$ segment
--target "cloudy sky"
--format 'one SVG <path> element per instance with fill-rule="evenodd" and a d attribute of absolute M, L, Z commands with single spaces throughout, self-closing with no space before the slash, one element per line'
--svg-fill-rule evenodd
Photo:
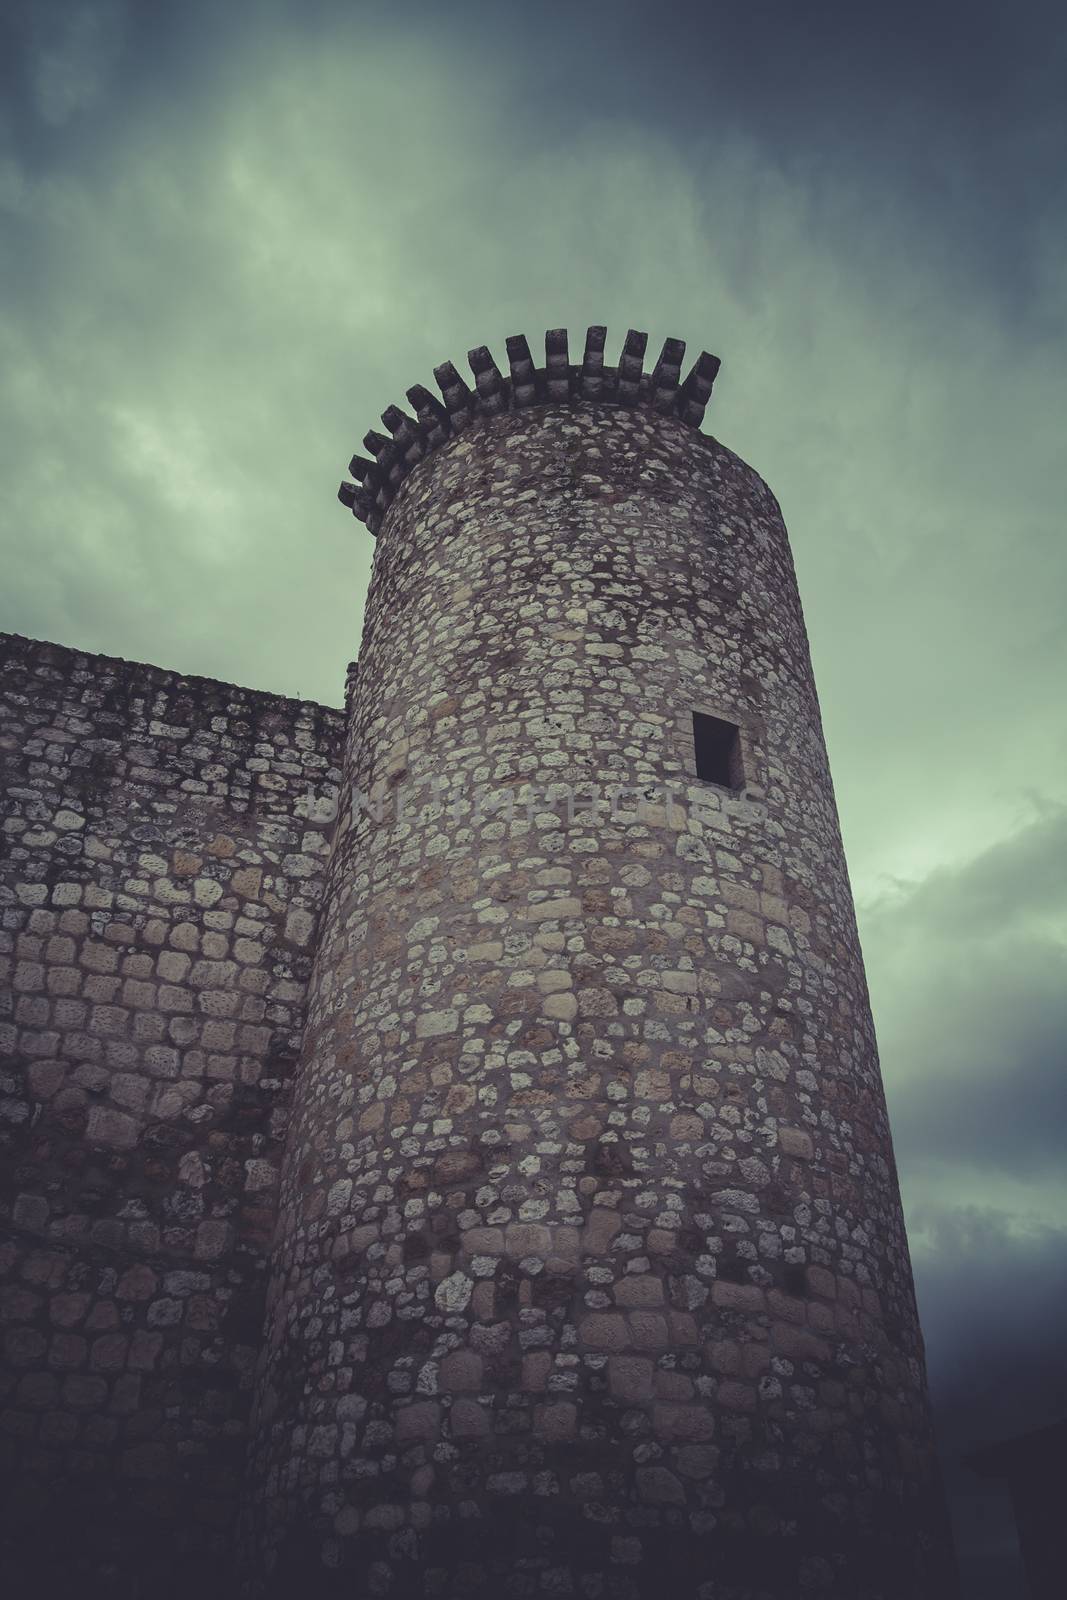
<path fill-rule="evenodd" d="M 405 3 L 9 0 L 0 4 L 0 473 L 0 628 L 337 704 L 358 637 L 371 540 L 333 498 L 350 453 L 383 408 L 443 359 L 516 332 L 605 321 L 616 343 L 630 324 L 714 350 L 725 363 L 706 426 L 765 475 L 781 500 L 794 544 L 869 967 L 968 1600 L 1021 1594 L 1009 1528 L 954 1463 L 966 1444 L 1067 1414 L 1067 1172 L 1062 1143 L 1067 1110 L 1067 736 L 1063 434 L 1067 234 L 1064 89 L 1067 37 L 1057 4 L 979 0 L 748 0 Z"/>

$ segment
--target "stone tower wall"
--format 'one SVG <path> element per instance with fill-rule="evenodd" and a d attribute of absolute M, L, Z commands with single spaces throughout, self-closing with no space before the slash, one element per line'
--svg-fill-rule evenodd
<path fill-rule="evenodd" d="M 872 1024 L 794 573 L 778 505 L 756 473 L 692 426 L 710 357 L 678 395 L 664 355 L 650 381 L 629 369 L 559 363 L 541 372 L 512 344 L 510 380 L 475 351 L 476 402 L 439 368 L 449 416 L 414 390 L 417 426 L 394 411 L 344 498 L 380 534 L 349 731 L 346 786 L 330 868 L 284 1175 L 253 1450 L 247 1539 L 254 1589 L 286 1596 L 311 1579 L 337 1595 L 565 1595 L 782 1600 L 811 1592 L 847 1600 L 929 1600 L 948 1594 L 915 1305 Z M 744 786 L 696 780 L 693 710 L 739 726 Z"/>
<path fill-rule="evenodd" d="M 304 998 L 335 801 L 343 716 L 334 710 L 4 635 L 0 640 L 0 1149 L 1 1471 L 4 1508 L 0 1569 L 12 1594 L 102 1594 L 122 1600 L 220 1592 L 229 1561 L 253 1370 L 262 1327 L 264 1280 L 290 1077 L 300 1046 Z"/>

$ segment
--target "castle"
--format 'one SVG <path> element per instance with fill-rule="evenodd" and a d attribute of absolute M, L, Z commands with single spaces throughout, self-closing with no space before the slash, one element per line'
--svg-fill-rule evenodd
<path fill-rule="evenodd" d="M 631 332 L 614 367 L 594 327 L 579 358 L 556 329 L 538 367 L 524 338 L 508 339 L 506 373 L 484 347 L 471 353 L 472 388 L 448 362 L 368 439 L 340 498 L 378 539 L 361 652 L 341 711 L 7 636 L 1 640 L 4 818 L 0 910 L 12 1005 L 3 1018 L 3 1429 L 8 1593 L 122 1596 L 575 1597 L 593 1600 L 941 1600 L 953 1592 L 907 1248 L 863 969 L 792 560 L 777 502 L 757 474 L 699 428 L 719 363 L 704 353 L 683 379 L 684 346 L 671 339 L 647 372 L 644 335 Z"/>

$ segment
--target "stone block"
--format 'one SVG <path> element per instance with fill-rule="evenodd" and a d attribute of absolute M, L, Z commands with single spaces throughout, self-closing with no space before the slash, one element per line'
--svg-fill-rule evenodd
<path fill-rule="evenodd" d="M 673 1454 L 673 1460 L 678 1472 L 684 1476 L 698 1481 L 706 1479 L 715 1473 L 719 1460 L 719 1451 L 717 1447 L 701 1444 L 682 1444 L 676 1448 Z"/>
<path fill-rule="evenodd" d="M 793 1127 L 778 1127 L 778 1144 L 783 1154 L 795 1159 L 812 1160 L 814 1156 L 814 1145 L 811 1135 L 805 1130 Z"/>
<path fill-rule="evenodd" d="M 625 1319 L 620 1313 L 591 1313 L 584 1317 L 579 1326 L 579 1336 L 582 1342 L 593 1349 L 606 1350 L 621 1350 L 628 1346 L 630 1339 Z M 666 1342 L 666 1328 L 664 1323 L 664 1342 Z"/>
<path fill-rule="evenodd" d="M 459 1026 L 459 1013 L 454 1010 L 422 1012 L 417 1018 L 415 1030 L 417 1039 L 428 1039 L 455 1033 Z"/>
<path fill-rule="evenodd" d="M 471 1350 L 460 1349 L 451 1352 L 441 1359 L 439 1371 L 439 1382 L 442 1390 L 456 1392 L 480 1390 L 483 1379 L 484 1365 L 483 1358 Z"/>
<path fill-rule="evenodd" d="M 436 1440 L 440 1431 L 440 1405 L 432 1401 L 416 1401 L 398 1408 L 394 1415 L 395 1436 L 397 1444 L 402 1447 L 416 1442 L 427 1443 Z"/>
<path fill-rule="evenodd" d="M 21 1192 L 16 1197 L 13 1210 L 13 1219 L 18 1226 L 34 1232 L 42 1230 L 47 1223 L 50 1212 L 49 1201 L 43 1196 Z"/>
<path fill-rule="evenodd" d="M 521 1379 L 521 1386 L 524 1391 L 533 1392 L 544 1391 L 553 1367 L 553 1358 L 547 1351 L 533 1351 L 522 1358 Z"/>
<path fill-rule="evenodd" d="M 631 1403 L 639 1403 L 653 1399 L 653 1364 L 650 1359 L 633 1356 L 614 1356 L 609 1359 L 608 1368 L 610 1393 L 618 1399 Z"/>
<path fill-rule="evenodd" d="M 115 1372 L 122 1371 L 126 1364 L 129 1342 L 126 1336 L 112 1333 L 103 1335 L 95 1340 L 91 1346 L 89 1364 L 92 1370 L 104 1372 Z"/>
<path fill-rule="evenodd" d="M 581 1233 L 581 1251 L 583 1255 L 600 1256 L 609 1253 L 614 1238 L 620 1232 L 622 1225 L 621 1217 L 615 1212 L 601 1207 L 594 1207 L 590 1212 Z"/>
<path fill-rule="evenodd" d="M 755 1409 L 757 1400 L 756 1390 L 753 1386 L 733 1379 L 725 1379 L 719 1384 L 716 1396 L 717 1404 L 723 1409 L 735 1411 L 750 1411 Z"/>
<path fill-rule="evenodd" d="M 450 1429 L 454 1438 L 485 1438 L 492 1430 L 491 1413 L 476 1400 L 468 1398 L 459 1398 L 454 1401 L 448 1413 Z"/>
<path fill-rule="evenodd" d="M 766 1294 L 767 1308 L 772 1315 L 797 1324 L 804 1324 L 807 1319 L 807 1307 L 805 1301 L 801 1298 L 786 1294 L 777 1289 L 769 1289 Z"/>
<path fill-rule="evenodd" d="M 774 1350 L 792 1360 L 826 1363 L 830 1360 L 830 1348 L 826 1341 L 809 1331 L 784 1322 L 776 1322 L 771 1329 L 771 1343 Z"/>
<path fill-rule="evenodd" d="M 663 1285 L 659 1279 L 649 1274 L 634 1276 L 628 1276 L 619 1281 L 614 1288 L 615 1303 L 621 1307 L 647 1307 L 662 1304 L 664 1299 Z"/>
<path fill-rule="evenodd" d="M 666 1319 L 660 1314 L 649 1311 L 635 1311 L 628 1314 L 633 1346 L 640 1349 L 651 1349 L 662 1350 L 668 1348 L 670 1341 Z"/>
<path fill-rule="evenodd" d="M 574 1438 L 576 1433 L 578 1412 L 575 1403 L 564 1401 L 556 1401 L 535 1407 L 534 1416 L 534 1432 L 538 1439 L 548 1444 L 566 1441 Z"/>
<path fill-rule="evenodd" d="M 95 1105 L 90 1108 L 87 1129 L 87 1136 L 90 1142 L 118 1149 L 129 1149 L 136 1145 L 139 1135 L 139 1124 L 134 1118 L 109 1106 Z"/>
<path fill-rule="evenodd" d="M 652 1410 L 652 1427 L 658 1438 L 674 1443 L 702 1443 L 711 1439 L 715 1430 L 714 1416 L 709 1406 L 678 1404 L 656 1403 Z"/>
<path fill-rule="evenodd" d="M 498 1227 L 480 1227 L 476 1226 L 465 1231 L 461 1236 L 461 1246 L 468 1256 L 481 1255 L 499 1255 L 504 1253 L 505 1246 L 503 1229 Z"/>
<path fill-rule="evenodd" d="M 553 1237 L 552 1230 L 546 1226 L 535 1224 L 516 1223 L 508 1225 L 505 1236 L 507 1250 L 510 1256 L 520 1259 L 528 1256 L 545 1257 L 551 1252 Z"/>
<path fill-rule="evenodd" d="M 712 1287 L 712 1297 L 713 1303 L 723 1309 L 741 1312 L 758 1312 L 765 1308 L 765 1292 L 756 1285 L 731 1283 L 720 1279 L 715 1281 Z"/>
<path fill-rule="evenodd" d="M 583 987 L 578 992 L 577 997 L 578 1011 L 583 1017 L 602 1018 L 614 1017 L 618 1012 L 618 1001 L 610 989 L 595 987 Z"/>
<path fill-rule="evenodd" d="M 669 1469 L 659 1466 L 647 1466 L 637 1468 L 636 1477 L 638 1495 L 641 1501 L 650 1505 L 684 1505 L 686 1500 L 685 1489 L 680 1480 Z"/>
<path fill-rule="evenodd" d="M 444 1278 L 437 1286 L 434 1297 L 438 1308 L 447 1313 L 458 1313 L 464 1311 L 469 1303 L 474 1285 L 474 1280 L 462 1272 L 456 1271 Z"/>
<path fill-rule="evenodd" d="M 813 1264 L 807 1267 L 805 1275 L 807 1287 L 810 1293 L 829 1300 L 837 1299 L 837 1280 L 833 1273 L 821 1265 Z"/>
<path fill-rule="evenodd" d="M 739 910 L 728 911 L 726 922 L 727 930 L 741 939 L 760 946 L 764 941 L 764 924 L 760 918 L 747 912 Z"/>
<path fill-rule="evenodd" d="M 657 1400 L 684 1401 L 692 1400 L 695 1392 L 694 1380 L 687 1374 L 673 1370 L 659 1370 L 654 1375 L 654 1393 Z"/>
<path fill-rule="evenodd" d="M 581 915 L 581 904 L 578 899 L 571 897 L 560 897 L 562 898 L 547 900 L 522 908 L 520 914 L 527 921 L 536 922 L 577 917 Z"/>

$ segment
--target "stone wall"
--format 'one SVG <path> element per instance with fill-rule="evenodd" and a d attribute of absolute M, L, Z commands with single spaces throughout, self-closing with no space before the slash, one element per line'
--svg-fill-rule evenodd
<path fill-rule="evenodd" d="M 4 810 L 0 880 L 0 987 L 10 1002 L 0 1015 L 4 1362 L 1 1458 L 7 1479 L 7 1563 L 45 1594 L 47 1573 L 122 1597 L 210 1588 L 224 1568 L 243 1461 L 251 1376 L 261 1332 L 264 1274 L 291 1074 L 300 1049 L 306 981 L 336 802 L 343 715 L 336 710 L 3 635 L 0 639 L 0 770 Z"/>

